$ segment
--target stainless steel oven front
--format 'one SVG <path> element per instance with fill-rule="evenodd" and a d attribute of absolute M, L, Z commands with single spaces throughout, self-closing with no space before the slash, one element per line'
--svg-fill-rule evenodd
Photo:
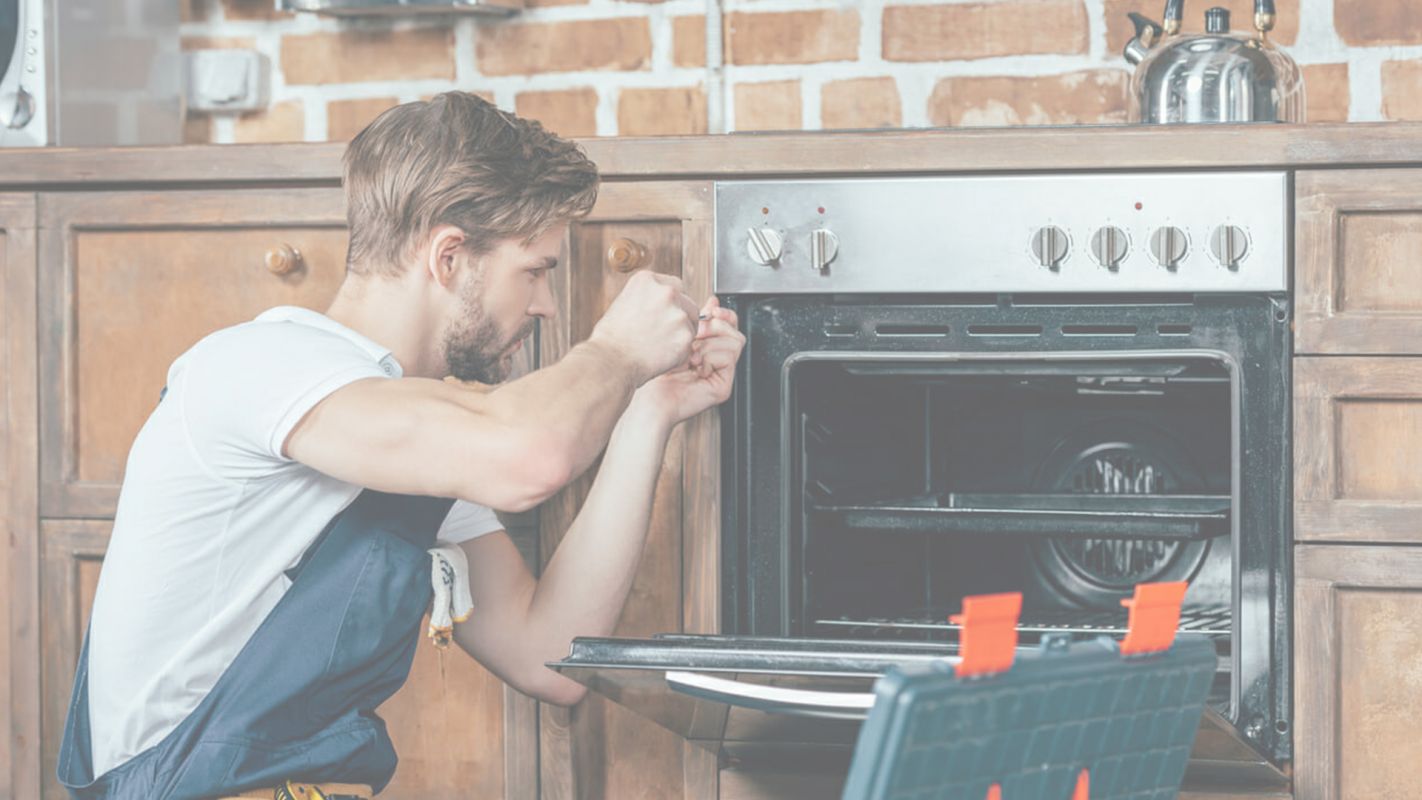
<path fill-rule="evenodd" d="M 751 759 L 783 744 L 798 754 L 846 748 L 875 674 L 899 660 L 954 657 L 958 633 L 948 619 L 967 594 L 1023 592 L 1022 642 L 1059 630 L 1086 636 L 1124 632 L 1122 600 L 1137 582 L 1189 581 L 1181 627 L 1215 638 L 1220 667 L 1191 773 L 1239 785 L 1276 783 L 1290 754 L 1288 440 L 1290 327 L 1287 176 L 1264 173 L 1058 175 L 720 183 L 716 195 L 716 290 L 739 314 L 747 340 L 732 401 L 723 408 L 722 509 L 723 636 L 667 636 L 641 642 L 581 639 L 558 668 L 700 742 Z"/>

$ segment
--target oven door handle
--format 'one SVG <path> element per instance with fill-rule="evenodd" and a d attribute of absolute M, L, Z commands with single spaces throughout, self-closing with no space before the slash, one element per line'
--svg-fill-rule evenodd
<path fill-rule="evenodd" d="M 666 683 L 675 691 L 696 698 L 718 702 L 737 707 L 784 715 L 864 721 L 876 698 L 872 692 L 831 692 L 770 686 L 746 683 L 699 673 L 672 670 L 665 674 Z"/>

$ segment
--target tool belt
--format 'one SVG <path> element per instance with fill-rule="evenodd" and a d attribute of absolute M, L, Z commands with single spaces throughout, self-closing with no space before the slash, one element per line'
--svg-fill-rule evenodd
<path fill-rule="evenodd" d="M 288 781 L 277 787 L 251 790 L 232 796 L 221 798 L 221 800 L 249 800 L 257 797 L 263 800 L 371 800 L 373 792 L 370 786 L 353 784 L 324 783 L 320 784 L 310 784 Z"/>

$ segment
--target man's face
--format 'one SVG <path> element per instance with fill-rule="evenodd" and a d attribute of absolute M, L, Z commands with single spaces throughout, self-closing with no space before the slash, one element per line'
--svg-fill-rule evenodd
<path fill-rule="evenodd" d="M 506 380 L 512 370 L 513 358 L 533 331 L 538 318 L 551 318 L 555 311 L 550 282 L 550 271 L 555 268 L 567 228 L 566 224 L 555 226 L 527 247 L 517 240 L 504 240 L 479 259 L 468 258 L 457 288 L 460 310 L 445 331 L 443 347 L 449 374 L 460 380 L 496 384 Z"/>

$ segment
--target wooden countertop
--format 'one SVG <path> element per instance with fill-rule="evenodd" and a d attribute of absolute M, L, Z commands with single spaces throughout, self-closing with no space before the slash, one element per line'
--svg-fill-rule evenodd
<path fill-rule="evenodd" d="M 579 139 L 609 181 L 652 177 L 763 176 L 1113 170 L 1151 170 L 1258 169 L 1422 166 L 1422 123 L 1299 124 L 981 128 L 643 138 Z M 167 147 L 22 149 L 0 151 L 0 190 L 37 187 L 213 184 L 332 185 L 339 182 L 343 143 L 269 145 L 191 145 Z"/>

